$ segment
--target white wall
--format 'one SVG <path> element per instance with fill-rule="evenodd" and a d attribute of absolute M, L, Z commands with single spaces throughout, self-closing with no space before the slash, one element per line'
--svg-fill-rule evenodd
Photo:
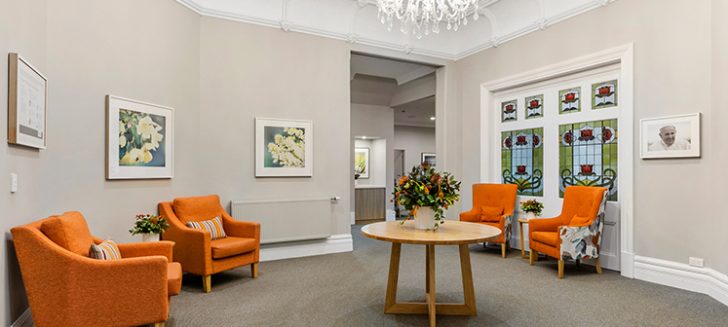
<path fill-rule="evenodd" d="M 383 181 L 374 183 L 373 181 L 360 180 L 361 185 L 367 184 L 386 185 L 386 189 L 387 199 L 393 191 L 393 164 L 392 160 L 394 140 L 394 112 L 392 108 L 383 106 L 367 105 L 351 103 L 351 154 L 350 161 L 351 189 L 350 193 L 352 200 L 354 194 L 353 173 L 353 149 L 355 145 L 354 136 L 361 136 L 376 137 L 385 141 L 386 147 L 385 157 L 386 167 L 386 172 Z M 386 207 L 389 211 L 393 208 L 391 202 L 387 201 Z M 354 205 L 353 200 L 349 209 L 354 212 Z"/>
<path fill-rule="evenodd" d="M 417 166 L 421 163 L 421 153 L 436 153 L 436 133 L 434 128 L 403 126 L 395 126 L 394 131 L 394 149 L 399 150 L 405 150 L 405 162 L 404 169 L 405 173 L 411 171 L 412 167 Z"/>
<path fill-rule="evenodd" d="M 544 31 L 536 32 L 466 58 L 457 63 L 460 80 L 462 115 L 462 141 L 464 186 L 479 181 L 480 167 L 489 163 L 480 161 L 479 127 L 480 117 L 480 84 L 628 43 L 634 43 L 634 96 L 635 119 L 702 111 L 703 158 L 676 160 L 639 160 L 639 147 L 635 142 L 634 201 L 635 250 L 637 255 L 687 263 L 689 256 L 704 257 L 706 266 L 728 274 L 728 262 L 725 258 L 725 232 L 726 220 L 715 206 L 728 196 L 723 186 L 726 176 L 715 172 L 722 171 L 726 161 L 725 149 L 728 145 L 723 128 L 726 120 L 724 105 L 719 99 L 726 88 L 725 73 L 711 72 L 714 66 L 725 71 L 726 29 L 722 16 L 716 16 L 715 12 L 725 12 L 725 2 L 704 0 L 691 2 L 689 11 L 682 2 L 650 0 L 615 1 L 605 7 L 585 13 L 550 27 Z M 566 41 L 573 45 L 566 52 L 561 45 Z M 467 191 L 465 203 L 469 203 L 471 196 Z M 638 124 L 635 124 L 635 135 L 639 135 Z"/>
<path fill-rule="evenodd" d="M 360 178 L 356 181 L 358 186 L 373 185 L 382 186 L 386 186 L 387 180 L 387 143 L 386 139 L 379 139 L 375 140 L 355 140 L 355 148 L 369 148 L 369 178 Z"/>

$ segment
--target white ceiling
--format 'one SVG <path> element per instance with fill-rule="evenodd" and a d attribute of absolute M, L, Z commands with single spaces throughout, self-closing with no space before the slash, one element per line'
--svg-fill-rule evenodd
<path fill-rule="evenodd" d="M 525 34 L 545 28 L 562 20 L 608 4 L 616 0 L 480 0 L 482 17 L 455 32 L 441 28 L 440 34 L 432 34 L 421 39 L 402 34 L 396 26 L 390 32 L 377 18 L 377 9 L 374 0 L 175 0 L 202 15 L 280 28 L 284 30 L 317 35 L 365 45 L 452 60 L 457 60 L 474 53 L 498 45 Z"/>

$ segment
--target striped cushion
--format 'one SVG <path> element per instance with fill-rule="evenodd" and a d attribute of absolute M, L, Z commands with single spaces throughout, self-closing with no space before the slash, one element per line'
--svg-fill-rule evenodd
<path fill-rule="evenodd" d="M 187 226 L 194 229 L 198 229 L 206 231 L 210 233 L 212 240 L 223 238 L 227 237 L 226 236 L 220 217 L 216 217 L 210 220 L 200 221 L 191 221 L 187 222 Z"/>
<path fill-rule="evenodd" d="M 104 260 L 119 260 L 122 258 L 117 243 L 112 240 L 106 240 L 99 244 L 92 244 L 90 252 L 90 257 L 95 259 Z"/>

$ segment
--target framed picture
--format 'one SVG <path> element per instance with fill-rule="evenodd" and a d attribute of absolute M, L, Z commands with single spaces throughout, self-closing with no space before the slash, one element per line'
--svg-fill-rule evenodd
<path fill-rule="evenodd" d="M 640 123 L 640 148 L 641 158 L 645 159 L 660 158 L 679 158 L 700 157 L 700 113 L 645 119 L 642 119 Z"/>
<path fill-rule="evenodd" d="M 264 118 L 255 118 L 255 149 L 256 177 L 311 177 L 313 173 L 313 122 L 308 120 L 288 120 Z"/>
<path fill-rule="evenodd" d="M 370 148 L 355 148 L 355 161 L 354 172 L 357 179 L 365 179 L 369 178 L 369 160 Z"/>
<path fill-rule="evenodd" d="M 8 124 L 8 143 L 40 149 L 45 149 L 47 145 L 47 79 L 27 61 L 16 53 L 9 53 L 9 65 Z"/>
<path fill-rule="evenodd" d="M 173 177 L 174 142 L 173 128 L 174 124 L 173 108 L 107 95 L 106 99 L 107 115 L 107 145 L 106 149 L 107 159 L 106 179 L 161 179 Z"/>
<path fill-rule="evenodd" d="M 421 155 L 421 163 L 427 163 L 432 167 L 436 167 L 436 154 L 434 153 L 424 153 L 424 151 Z"/>

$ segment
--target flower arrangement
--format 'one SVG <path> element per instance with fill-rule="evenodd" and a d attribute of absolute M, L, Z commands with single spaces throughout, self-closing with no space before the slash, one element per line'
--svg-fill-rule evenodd
<path fill-rule="evenodd" d="M 160 145 L 164 137 L 163 132 L 164 127 L 152 119 L 152 115 L 124 109 L 119 110 L 119 154 L 120 164 L 125 166 L 136 165 L 143 165 L 148 164 L 153 161 L 155 152 L 159 149 Z"/>
<path fill-rule="evenodd" d="M 540 202 L 534 199 L 524 201 L 520 203 L 520 207 L 523 212 L 532 213 L 536 216 L 540 216 L 544 207 L 544 205 Z"/>
<path fill-rule="evenodd" d="M 394 197 L 393 201 L 407 209 L 410 213 L 406 220 L 415 216 L 419 208 L 424 207 L 431 207 L 435 214 L 435 226 L 432 228 L 437 229 L 444 221 L 443 210 L 454 204 L 459 198 L 460 182 L 455 180 L 453 176 L 447 172 L 439 173 L 427 163 L 423 163 L 422 165 L 413 167 L 412 171 L 407 175 L 401 177 L 394 189 Z"/>
<path fill-rule="evenodd" d="M 268 143 L 267 148 L 273 158 L 273 162 L 284 167 L 304 168 L 305 159 L 305 148 L 304 129 L 292 128 L 285 128 L 283 134 L 276 134 L 274 137 L 274 142 Z"/>
<path fill-rule="evenodd" d="M 169 227 L 168 221 L 164 218 L 160 216 L 148 214 L 136 214 L 136 220 L 132 229 L 128 230 L 132 235 L 141 234 L 160 234 Z"/>

